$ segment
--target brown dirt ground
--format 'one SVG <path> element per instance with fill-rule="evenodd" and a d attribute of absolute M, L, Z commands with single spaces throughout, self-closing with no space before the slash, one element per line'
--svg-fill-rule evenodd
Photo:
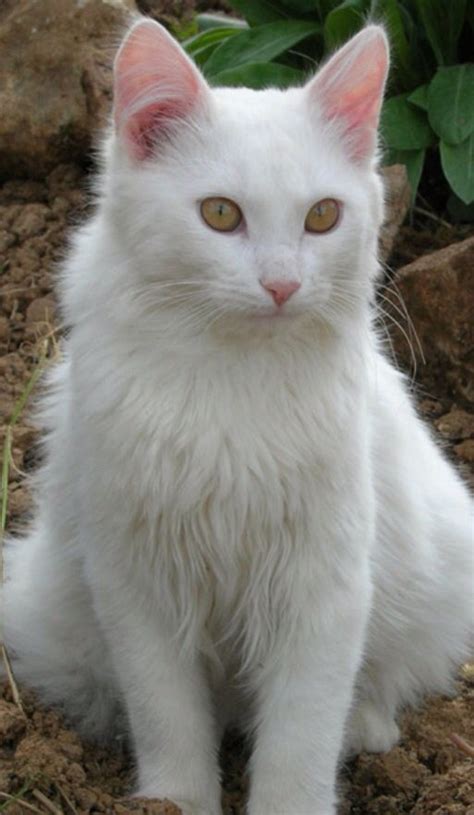
<path fill-rule="evenodd" d="M 0 443 L 2 449 L 8 431 L 12 439 L 12 462 L 9 474 L 8 528 L 14 529 L 27 518 L 32 502 L 23 476 L 38 462 L 35 447 L 36 432 L 23 410 L 12 426 L 15 409 L 35 371 L 59 353 L 60 328 L 51 293 L 54 271 L 64 252 L 66 228 L 79 220 L 87 210 L 87 195 L 82 171 L 73 166 L 58 166 L 44 182 L 10 181 L 0 189 Z M 20 689 L 24 712 L 13 701 L 11 688 L 7 683 L 0 698 L 0 810 L 15 815 L 30 813 L 77 815 L 104 813 L 155 815 L 177 815 L 175 806 L 125 799 L 134 775 L 132 763 L 124 739 L 106 748 L 83 744 L 75 732 L 66 726 L 55 712 L 41 709 L 30 692 Z M 474 666 L 465 667 L 455 699 L 433 698 L 420 711 L 404 714 L 401 744 L 384 756 L 361 755 L 342 770 L 340 815 L 474 815 L 474 734 Z M 420 410 L 436 429 L 469 480 L 474 470 L 474 415 L 436 396 L 420 401 Z M 224 815 L 243 815 L 247 780 L 245 772 L 246 746 L 237 734 L 229 734 L 223 747 Z M 465 228 L 429 227 L 425 221 L 424 230 L 411 226 L 402 229 L 391 262 L 394 266 L 465 236 Z M 450 740 L 453 733 L 465 740 L 456 745 Z"/>

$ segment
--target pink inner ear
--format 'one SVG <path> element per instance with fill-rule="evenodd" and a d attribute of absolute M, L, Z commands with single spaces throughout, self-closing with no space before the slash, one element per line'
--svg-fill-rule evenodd
<path fill-rule="evenodd" d="M 311 92 L 316 94 L 321 104 L 325 117 L 340 123 L 343 134 L 347 139 L 349 149 L 354 159 L 362 159 L 371 154 L 375 146 L 376 133 L 383 96 L 383 92 L 388 69 L 388 46 L 383 30 L 375 26 L 370 26 L 362 31 L 333 57 L 311 84 Z"/>
<path fill-rule="evenodd" d="M 205 84 L 197 70 L 180 47 L 162 27 L 153 21 L 146 20 L 134 26 L 118 52 L 114 68 L 114 118 L 117 131 L 122 133 L 131 156 L 141 161 L 152 154 L 153 145 L 160 132 L 166 129 L 169 124 L 189 114 Z"/>

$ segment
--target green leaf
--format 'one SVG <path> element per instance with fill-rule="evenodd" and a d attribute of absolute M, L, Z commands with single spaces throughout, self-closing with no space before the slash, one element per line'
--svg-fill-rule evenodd
<path fill-rule="evenodd" d="M 408 96 L 408 101 L 412 104 L 421 109 L 428 112 L 428 98 L 429 82 L 420 86 Z"/>
<path fill-rule="evenodd" d="M 456 145 L 451 145 L 441 141 L 440 146 L 441 162 L 444 173 L 452 189 L 464 203 L 468 205 L 474 201 L 474 132 L 463 143 Z"/>
<path fill-rule="evenodd" d="M 437 61 L 441 65 L 448 65 L 456 61 L 457 51 L 457 44 L 464 22 L 466 7 L 466 0 L 415 0 L 420 18 Z"/>
<path fill-rule="evenodd" d="M 381 129 L 384 140 L 389 148 L 400 150 L 412 150 L 426 148 L 434 142 L 434 135 L 429 124 L 426 114 L 409 103 L 408 98 L 409 94 L 405 93 L 386 100 L 383 106 L 381 121 Z"/>
<path fill-rule="evenodd" d="M 211 78 L 228 69 L 234 69 L 248 63 L 258 63 L 270 61 L 284 52 L 300 41 L 311 35 L 320 32 L 320 24 L 294 20 L 271 23 L 242 32 L 223 43 L 214 51 L 204 67 L 205 74 Z"/>
<path fill-rule="evenodd" d="M 239 33 L 238 29 L 232 28 L 214 28 L 205 31 L 192 37 L 183 43 L 184 48 L 197 64 L 201 66 L 208 60 L 213 52 L 219 45 L 230 37 L 235 36 Z"/>
<path fill-rule="evenodd" d="M 244 16 L 251 26 L 255 26 L 264 24 L 283 19 L 289 18 L 290 14 L 282 7 L 280 3 L 273 0 L 231 0 L 232 7 L 243 16 Z"/>
<path fill-rule="evenodd" d="M 403 151 L 399 150 L 390 150 L 386 152 L 383 163 L 386 165 L 395 164 L 403 164 L 406 166 L 408 178 L 411 189 L 411 196 L 412 206 L 415 200 L 424 164 L 426 151 L 423 149 L 418 150 Z"/>
<path fill-rule="evenodd" d="M 318 4 L 318 8 L 320 16 L 323 19 L 334 9 L 338 7 L 341 3 L 341 0 L 319 0 Z"/>
<path fill-rule="evenodd" d="M 337 7 L 330 11 L 325 20 L 324 27 L 324 36 L 327 50 L 333 50 L 347 40 L 354 34 L 361 29 L 364 24 L 369 3 L 365 0 L 343 0 Z"/>
<path fill-rule="evenodd" d="M 461 144 L 474 130 L 474 64 L 465 64 L 444 68 L 439 68 L 429 87 L 428 98 L 428 112 L 430 123 L 437 134 L 446 142 L 453 144 Z"/>
<path fill-rule="evenodd" d="M 319 17 L 319 13 L 318 0 L 281 0 L 282 4 L 288 9 L 293 16 L 296 14 L 309 14 L 313 13 L 314 15 Z"/>
<path fill-rule="evenodd" d="M 243 86 L 258 89 L 270 87 L 274 87 L 285 88 L 292 85 L 300 84 L 305 77 L 303 72 L 293 68 L 275 63 L 250 63 L 234 69 L 228 69 L 212 77 L 212 84 L 219 86 L 221 85 L 239 87 Z"/>
<path fill-rule="evenodd" d="M 197 34 L 182 43 L 182 44 L 188 54 L 192 55 L 203 48 L 211 44 L 218 44 L 229 36 L 236 36 L 239 32 L 237 29 L 229 27 L 221 27 L 219 28 L 213 28 Z"/>
<path fill-rule="evenodd" d="M 239 30 L 248 28 L 248 25 L 245 21 L 238 18 L 231 17 L 228 15 L 207 13 L 197 14 L 196 20 L 199 31 L 202 32 L 218 28 L 235 28 Z"/>

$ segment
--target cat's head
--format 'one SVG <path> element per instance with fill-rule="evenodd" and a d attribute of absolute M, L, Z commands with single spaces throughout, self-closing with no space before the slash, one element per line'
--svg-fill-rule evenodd
<path fill-rule="evenodd" d="M 376 268 L 376 239 L 382 216 L 382 187 L 376 171 L 377 127 L 388 66 L 387 40 L 382 27 L 369 25 L 334 55 L 305 86 L 285 91 L 211 88 L 183 50 L 159 24 L 143 18 L 130 29 L 115 59 L 114 132 L 108 148 L 106 199 L 121 247 L 129 256 L 148 308 L 175 310 L 177 315 L 188 315 L 188 324 L 205 331 L 210 325 L 253 332 L 274 331 L 312 321 L 339 328 L 367 305 Z"/>

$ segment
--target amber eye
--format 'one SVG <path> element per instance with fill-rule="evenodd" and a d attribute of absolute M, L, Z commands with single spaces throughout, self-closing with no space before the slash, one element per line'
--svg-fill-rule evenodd
<path fill-rule="evenodd" d="M 239 226 L 242 220 L 242 213 L 237 204 L 227 198 L 221 197 L 211 197 L 202 201 L 200 209 L 202 217 L 207 224 L 214 230 L 225 232 L 232 232 Z"/>
<path fill-rule="evenodd" d="M 306 231 L 314 233 L 323 233 L 328 231 L 335 226 L 339 218 L 340 209 L 337 201 L 328 198 L 320 201 L 313 205 L 306 216 L 305 225 Z"/>

